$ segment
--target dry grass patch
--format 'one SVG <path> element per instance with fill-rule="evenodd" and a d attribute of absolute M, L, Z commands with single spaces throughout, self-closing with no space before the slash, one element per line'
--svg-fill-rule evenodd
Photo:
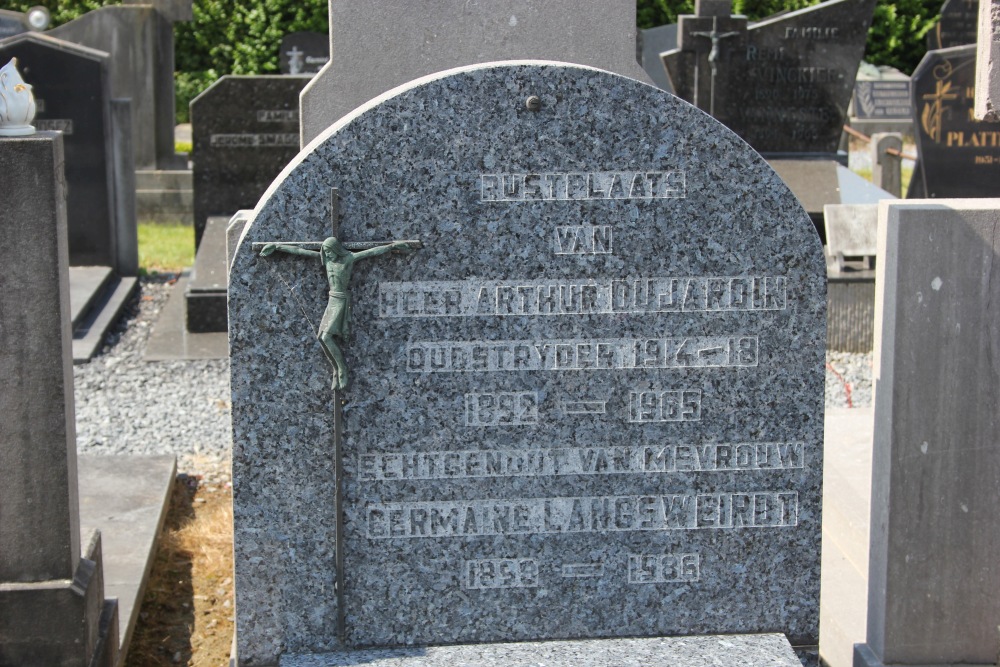
<path fill-rule="evenodd" d="M 126 667 L 155 667 L 181 665 L 192 667 L 217 667 L 228 664 L 234 628 L 232 538 L 232 493 L 229 484 L 199 486 L 196 479 L 180 476 L 175 483 L 169 511 L 161 537 L 138 621 L 128 654 Z"/>

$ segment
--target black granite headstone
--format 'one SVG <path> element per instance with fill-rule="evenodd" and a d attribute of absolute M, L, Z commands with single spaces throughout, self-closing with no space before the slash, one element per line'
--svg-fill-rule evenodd
<path fill-rule="evenodd" d="M 862 56 L 876 0 L 836 0 L 771 18 L 748 27 L 743 16 L 681 16 L 678 48 L 662 56 L 676 93 L 719 119 L 761 153 L 834 153 L 838 148 L 858 66 Z"/>
<path fill-rule="evenodd" d="M 310 76 L 224 76 L 191 102 L 190 116 L 192 125 L 194 208 L 196 244 L 200 245 L 207 218 L 216 215 L 229 216 L 241 209 L 253 208 L 272 181 L 299 150 L 299 93 L 309 80 Z"/>
<path fill-rule="evenodd" d="M 297 32 L 286 35 L 281 41 L 279 57 L 280 65 L 281 74 L 316 74 L 329 60 L 329 36 L 325 34 L 312 32 Z"/>
<path fill-rule="evenodd" d="M 975 86 L 976 46 L 968 45 L 927 52 L 913 75 L 913 99 L 917 147 L 922 173 L 922 197 L 951 198 L 1000 197 L 1000 124 L 975 121 L 972 114 Z"/>
<path fill-rule="evenodd" d="M 978 29 L 978 0 L 947 0 L 942 7 L 939 22 L 927 36 L 927 50 L 934 50 L 977 43 Z"/>
<path fill-rule="evenodd" d="M 18 58 L 24 79 L 33 86 L 38 111 L 34 124 L 38 130 L 60 130 L 64 136 L 67 189 L 67 210 L 70 264 L 76 266 L 114 266 L 116 254 L 113 222 L 110 128 L 111 120 L 107 54 L 35 33 L 25 33 L 0 43 L 0 61 L 6 63 L 13 57 Z"/>

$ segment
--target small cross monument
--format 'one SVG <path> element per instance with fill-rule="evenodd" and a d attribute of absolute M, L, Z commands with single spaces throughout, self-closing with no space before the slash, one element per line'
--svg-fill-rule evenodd
<path fill-rule="evenodd" d="M 696 14 L 679 16 L 678 46 L 685 59 L 679 77 L 671 70 L 671 78 L 677 95 L 724 122 L 727 115 L 725 95 L 730 77 L 743 76 L 742 67 L 747 44 L 747 18 L 742 16 L 731 16 L 732 0 L 696 0 Z"/>

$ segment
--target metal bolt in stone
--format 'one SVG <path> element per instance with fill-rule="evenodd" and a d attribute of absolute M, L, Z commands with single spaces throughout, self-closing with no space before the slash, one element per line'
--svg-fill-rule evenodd
<path fill-rule="evenodd" d="M 536 111 L 540 110 L 541 106 L 541 101 L 538 96 L 532 95 L 527 98 L 525 102 L 526 108 L 530 111 Z"/>

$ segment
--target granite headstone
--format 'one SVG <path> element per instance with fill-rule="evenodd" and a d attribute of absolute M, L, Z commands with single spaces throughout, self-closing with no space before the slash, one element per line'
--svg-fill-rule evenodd
<path fill-rule="evenodd" d="M 174 130 L 175 122 L 173 24 L 147 3 L 142 6 L 107 6 L 89 12 L 48 32 L 51 36 L 108 53 L 110 84 L 113 97 L 132 99 L 132 142 L 136 167 L 141 169 L 168 168 L 175 166 Z"/>
<path fill-rule="evenodd" d="M 980 5 L 979 28 L 977 47 L 976 86 L 976 97 L 974 112 L 977 119 L 993 122 L 1000 121 L 1000 0 L 983 0 Z"/>
<path fill-rule="evenodd" d="M 331 62 L 307 85 L 302 96 L 302 146 L 308 143 L 338 119 L 369 100 L 421 76 L 461 66 L 507 59 L 545 59 L 598 67 L 644 81 L 649 79 L 636 60 L 636 8 L 634 0 L 405 0 L 373 0 L 364 4 L 355 0 L 329 0 Z"/>
<path fill-rule="evenodd" d="M 910 78 L 898 71 L 880 72 L 876 77 L 860 73 L 854 87 L 853 106 L 854 117 L 861 120 L 904 120 L 909 121 L 912 117 L 911 88 Z"/>
<path fill-rule="evenodd" d="M 835 153 L 838 149 L 857 70 L 863 54 L 876 0 L 834 0 L 770 18 L 748 27 L 746 18 L 727 14 L 679 17 L 679 47 L 662 56 L 676 94 L 716 117 L 761 153 Z"/>
<path fill-rule="evenodd" d="M 677 48 L 678 28 L 677 24 L 669 24 L 639 31 L 639 42 L 637 51 L 640 64 L 655 84 L 662 89 L 672 93 L 673 89 L 662 60 L 659 54 Z"/>
<path fill-rule="evenodd" d="M 921 197 L 943 198 L 1000 197 L 1000 124 L 974 120 L 973 115 L 975 80 L 976 45 L 970 45 L 928 52 L 913 74 L 913 96 L 915 136 L 920 164 Z"/>
<path fill-rule="evenodd" d="M 26 32 L 29 30 L 25 15 L 19 12 L 0 9 L 0 39 L 2 39 Z"/>
<path fill-rule="evenodd" d="M 63 134 L 66 164 L 69 259 L 72 266 L 88 265 L 115 266 L 117 261 L 112 163 L 111 101 L 108 74 L 108 54 L 36 33 L 23 33 L 0 43 L 0 61 L 7 62 L 13 57 L 18 58 L 25 80 L 31 83 L 38 107 L 35 125 L 38 130 L 59 130 Z"/>
<path fill-rule="evenodd" d="M 979 0 L 946 0 L 941 9 L 940 20 L 927 35 L 927 50 L 935 50 L 973 44 L 977 43 Z"/>
<path fill-rule="evenodd" d="M 368 646 L 780 631 L 799 644 L 816 644 L 818 620 L 826 265 L 813 225 L 788 188 L 762 158 L 717 121 L 664 91 L 609 72 L 538 61 L 479 65 L 426 77 L 373 101 L 337 123 L 292 162 L 259 205 L 232 262 L 229 291 L 238 652 L 241 664 L 266 664 L 282 653 L 320 652 Z M 414 239 L 421 247 L 359 261 L 350 288 L 352 338 L 344 345 L 352 385 L 336 394 L 316 332 L 331 289 L 318 256 L 260 255 L 264 242 L 318 242 L 334 233 L 346 243 Z"/>
<path fill-rule="evenodd" d="M 194 209 L 196 244 L 200 245 L 207 218 L 211 216 L 231 216 L 238 210 L 253 207 L 272 181 L 299 151 L 299 94 L 310 76 L 226 76 L 222 77 L 192 101 L 191 106 Z"/>
<path fill-rule="evenodd" d="M 303 31 L 289 34 L 282 38 L 279 54 L 280 70 L 282 74 L 316 74 L 329 60 L 329 36 L 321 33 Z"/>
<path fill-rule="evenodd" d="M 1000 501 L 1000 448 L 996 447 L 1000 424 L 1000 310 L 996 306 L 1000 280 L 997 263 L 1000 252 L 1000 199 L 945 199 L 881 203 L 879 217 L 874 406 L 874 427 L 866 643 L 856 645 L 854 667 L 992 665 L 997 659 L 1000 575 L 996 556 L 1000 548 L 996 509 Z"/>

